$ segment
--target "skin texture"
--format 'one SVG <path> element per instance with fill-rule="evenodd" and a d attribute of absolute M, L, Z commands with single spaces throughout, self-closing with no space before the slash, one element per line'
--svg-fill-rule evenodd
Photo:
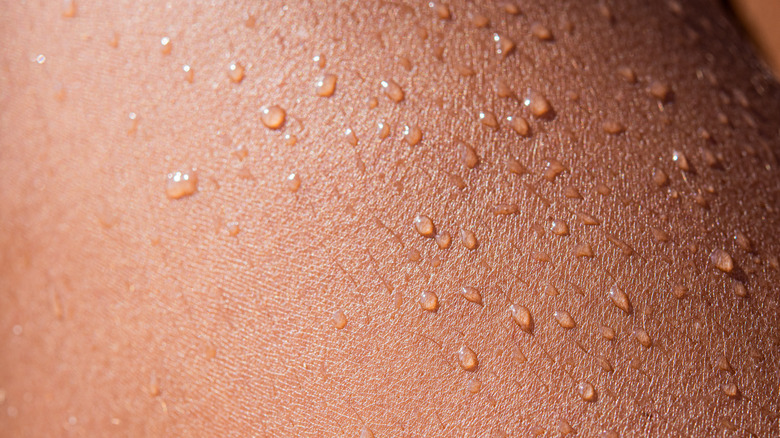
<path fill-rule="evenodd" d="M 189 2 L 78 2 L 73 17 L 53 1 L 4 2 L 0 23 L 0 325 L 0 428 L 6 436 L 594 436 L 611 430 L 623 436 L 770 436 L 779 432 L 778 273 L 780 186 L 777 166 L 780 89 L 715 2 L 523 2 L 517 15 L 503 3 L 451 1 L 446 9 L 420 2 L 227 2 L 217 8 Z M 325 73 L 338 77 L 332 96 L 319 96 L 316 81 Z M 513 130 L 507 116 L 524 118 L 531 127 L 526 137 Z M 198 179 L 171 187 L 165 176 L 178 171 Z M 264 114 L 271 105 L 285 110 L 280 129 Z M 446 232 L 453 238 L 445 250 L 430 236 Z M 552 110 L 536 117 L 542 95 Z M 228 67 L 235 61 L 244 67 L 243 78 Z M 487 28 L 474 25 L 478 14 L 488 19 Z M 386 139 L 378 123 L 390 126 Z"/>

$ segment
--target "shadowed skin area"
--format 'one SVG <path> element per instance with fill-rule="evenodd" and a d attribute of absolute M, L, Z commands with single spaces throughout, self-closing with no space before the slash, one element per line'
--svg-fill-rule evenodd
<path fill-rule="evenodd" d="M 778 309 L 780 176 L 777 166 L 780 89 L 715 2 L 613 1 L 481 2 L 228 2 L 218 7 L 181 1 L 5 2 L 0 20 L 0 342 L 0 428 L 4 436 L 600 436 L 770 436 L 778 433 L 780 342 Z"/>

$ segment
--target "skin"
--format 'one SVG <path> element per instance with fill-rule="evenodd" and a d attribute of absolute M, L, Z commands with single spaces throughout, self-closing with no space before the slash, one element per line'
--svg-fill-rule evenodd
<path fill-rule="evenodd" d="M 65 17 L 58 3 L 39 1 L 5 2 L 0 21 L 0 229 L 0 429 L 10 436 L 506 436 L 618 433 L 622 436 L 770 436 L 778 433 L 780 319 L 778 315 L 780 190 L 777 166 L 780 89 L 716 3 L 702 0 L 676 6 L 652 2 L 523 2 L 521 15 L 508 14 L 501 4 L 451 1 L 448 13 L 418 2 L 286 2 L 231 2 L 216 9 L 191 2 L 78 2 L 74 17 Z M 165 175 L 197 168 L 197 192 L 171 200 Z M 418 214 L 430 218 L 438 233 L 450 232 L 453 244 L 445 250 L 413 227 Z M 263 126 L 263 107 L 277 105 L 287 112 L 280 130 Z M 317 96 L 315 82 L 324 73 L 338 76 L 332 97 Z M 512 305 L 528 308 L 534 328 L 526 331 L 512 318 Z M 380 85 L 389 79 L 400 85 L 404 98 L 396 103 Z M 517 45 L 507 56 L 496 53 L 495 32 Z M 513 131 L 508 115 L 528 120 L 530 136 Z M 531 114 L 540 95 L 553 107 L 545 118 Z M 471 371 L 457 353 L 466 345 L 479 361 Z M 246 74 L 238 84 L 229 77 L 230 62 L 242 63 Z M 547 27 L 554 39 L 544 42 L 532 34 L 533 22 Z M 460 296 L 463 285 L 481 292 L 481 306 Z M 417 145 L 403 139 L 406 125 L 423 132 Z M 436 294 L 435 312 L 420 306 L 422 293 Z M 499 120 L 496 129 L 480 121 L 486 110 Z M 460 237 L 472 231 L 478 245 L 469 250 Z M 488 28 L 473 25 L 476 13 L 489 18 Z M 390 136 L 380 139 L 379 121 L 390 125 Z M 183 65 L 195 72 L 189 83 Z M 160 42 L 170 37 L 170 54 Z"/>

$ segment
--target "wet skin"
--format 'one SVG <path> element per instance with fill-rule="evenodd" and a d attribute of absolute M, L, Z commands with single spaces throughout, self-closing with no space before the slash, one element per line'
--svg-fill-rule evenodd
<path fill-rule="evenodd" d="M 455 1 L 431 6 L 422 2 L 232 2 L 215 8 L 188 2 L 77 2 L 74 9 L 42 1 L 6 2 L 0 20 L 0 336 L 0 428 L 5 436 L 576 436 L 770 436 L 778 433 L 780 374 L 778 318 L 780 181 L 777 166 L 780 89 L 714 2 L 524 2 L 518 4 Z"/>

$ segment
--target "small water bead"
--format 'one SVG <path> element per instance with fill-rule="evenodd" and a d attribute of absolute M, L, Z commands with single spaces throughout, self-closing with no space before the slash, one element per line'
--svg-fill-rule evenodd
<path fill-rule="evenodd" d="M 295 173 L 290 173 L 285 179 L 285 185 L 288 191 L 293 192 L 297 192 L 301 185 L 301 179 L 299 175 Z"/>
<path fill-rule="evenodd" d="M 689 289 L 689 288 L 683 285 L 678 284 L 673 286 L 672 290 L 672 294 L 678 299 L 682 299 L 686 296 L 688 295 Z"/>
<path fill-rule="evenodd" d="M 662 187 L 669 183 L 669 178 L 667 174 L 663 170 L 659 169 L 655 169 L 652 176 L 652 180 L 657 185 L 655 186 Z"/>
<path fill-rule="evenodd" d="M 113 48 L 117 48 L 119 44 L 119 35 L 117 32 L 113 32 L 111 38 L 108 42 L 109 46 Z"/>
<path fill-rule="evenodd" d="M 622 133 L 626 130 L 625 126 L 621 123 L 616 121 L 608 121 L 604 122 L 602 126 L 605 133 L 612 135 L 617 135 Z"/>
<path fill-rule="evenodd" d="M 389 124 L 385 122 L 379 122 L 377 127 L 378 129 L 378 135 L 381 140 L 383 140 L 390 136 L 391 130 Z"/>
<path fill-rule="evenodd" d="M 448 249 L 450 246 L 452 242 L 452 238 L 449 232 L 443 232 L 435 237 L 435 240 L 440 249 Z"/>
<path fill-rule="evenodd" d="M 523 103 L 527 108 L 528 106 L 532 115 L 538 118 L 544 118 L 551 117 L 553 113 L 553 109 L 552 106 L 545 96 L 538 93 L 533 93 L 530 97 L 526 98 Z"/>
<path fill-rule="evenodd" d="M 465 180 L 459 175 L 455 174 L 450 174 L 449 177 L 450 182 L 458 188 L 458 189 L 463 190 L 466 186 Z"/>
<path fill-rule="evenodd" d="M 404 127 L 403 133 L 405 142 L 412 146 L 415 146 L 420 143 L 423 137 L 423 132 L 417 125 L 409 126 L 408 125 Z"/>
<path fill-rule="evenodd" d="M 532 315 L 530 311 L 525 307 L 521 305 L 513 304 L 510 308 L 511 315 L 516 324 L 520 327 L 520 329 L 529 334 L 533 334 L 534 326 L 534 320 Z"/>
<path fill-rule="evenodd" d="M 608 294 L 614 305 L 625 313 L 630 315 L 632 312 L 632 305 L 629 298 L 627 294 L 623 291 L 615 284 L 609 290 Z"/>
<path fill-rule="evenodd" d="M 504 58 L 514 51 L 516 44 L 514 41 L 506 36 L 502 36 L 497 33 L 493 33 L 493 40 L 496 45 L 496 52 Z"/>
<path fill-rule="evenodd" d="M 506 162 L 506 166 L 508 171 L 514 174 L 519 175 L 528 174 L 528 169 L 523 164 L 519 162 L 516 158 L 510 157 Z"/>
<path fill-rule="evenodd" d="M 540 40 L 545 41 L 550 41 L 553 39 L 553 35 L 551 31 L 545 26 L 539 23 L 533 23 L 531 27 L 531 32 L 534 36 Z"/>
<path fill-rule="evenodd" d="M 459 64 L 455 66 L 455 67 L 459 75 L 465 77 L 470 77 L 476 75 L 476 70 L 475 70 L 471 67 L 465 64 Z"/>
<path fill-rule="evenodd" d="M 374 109 L 378 107 L 379 103 L 378 99 L 375 97 L 370 97 L 367 102 L 368 102 L 368 108 L 370 109 Z"/>
<path fill-rule="evenodd" d="M 570 230 L 568 225 L 565 221 L 561 220 L 556 220 L 552 222 L 551 231 L 555 234 L 559 236 L 564 236 L 568 235 Z"/>
<path fill-rule="evenodd" d="M 687 172 L 691 170 L 690 165 L 688 161 L 686 156 L 681 152 L 677 151 L 673 151 L 672 159 L 677 165 L 679 169 Z"/>
<path fill-rule="evenodd" d="M 658 81 L 653 81 L 648 88 L 648 93 L 663 103 L 667 102 L 671 97 L 672 91 L 668 84 Z"/>
<path fill-rule="evenodd" d="M 723 371 L 734 374 L 733 373 L 735 372 L 728 359 L 724 354 L 721 354 L 718 358 L 716 364 L 717 368 Z"/>
<path fill-rule="evenodd" d="M 478 379 L 474 378 L 475 379 L 471 379 L 468 383 L 468 391 L 472 393 L 473 394 L 479 393 L 481 389 L 481 383 Z"/>
<path fill-rule="evenodd" d="M 737 231 L 734 237 L 735 241 L 740 248 L 747 252 L 752 252 L 753 249 L 751 240 L 743 233 L 741 231 Z"/>
<path fill-rule="evenodd" d="M 498 204 L 492 207 L 492 211 L 494 215 L 500 215 L 504 216 L 518 213 L 521 210 L 517 204 L 507 204 L 501 203 L 503 204 Z"/>
<path fill-rule="evenodd" d="M 607 359 L 603 357 L 597 357 L 597 362 L 604 372 L 610 373 L 614 371 L 614 369 L 610 361 Z"/>
<path fill-rule="evenodd" d="M 586 257 L 591 258 L 595 256 L 592 246 L 588 243 L 583 243 L 576 245 L 574 251 L 574 255 L 579 258 Z"/>
<path fill-rule="evenodd" d="M 297 143 L 298 139 L 296 135 L 292 134 L 285 134 L 283 138 L 286 146 L 293 146 Z"/>
<path fill-rule="evenodd" d="M 666 232 L 660 229 L 653 227 L 652 226 L 651 231 L 654 240 L 659 243 L 668 242 L 670 239 L 670 235 Z"/>
<path fill-rule="evenodd" d="M 353 129 L 349 128 L 347 128 L 344 132 L 344 137 L 347 143 L 351 145 L 352 146 L 357 146 L 358 142 L 358 139 Z"/>
<path fill-rule="evenodd" d="M 340 330 L 346 327 L 347 323 L 347 317 L 343 310 L 338 310 L 333 313 L 331 320 L 335 328 Z"/>
<path fill-rule="evenodd" d="M 365 425 L 361 431 L 359 438 L 374 438 L 374 436 L 373 432 L 369 429 Z"/>
<path fill-rule="evenodd" d="M 734 268 L 734 263 L 732 258 L 727 252 L 720 249 L 716 249 L 710 254 L 710 259 L 713 265 L 720 270 L 726 273 L 732 272 Z"/>
<path fill-rule="evenodd" d="M 167 197 L 171 199 L 177 199 L 191 195 L 197 191 L 198 185 L 198 180 L 197 173 L 193 170 L 188 171 L 179 171 L 167 174 L 167 178 L 165 190 Z"/>
<path fill-rule="evenodd" d="M 563 310 L 559 310 L 554 312 L 554 317 L 560 326 L 565 329 L 568 330 L 572 329 L 576 327 L 576 322 L 568 311 Z"/>
<path fill-rule="evenodd" d="M 460 366 L 466 371 L 473 372 L 478 368 L 479 362 L 476 353 L 469 347 L 464 345 L 459 349 L 458 354 L 458 358 Z"/>
<path fill-rule="evenodd" d="M 434 9 L 434 11 L 437 17 L 443 20 L 450 20 L 452 17 L 452 15 L 448 5 L 441 3 L 437 3 L 429 2 L 429 6 Z"/>
<path fill-rule="evenodd" d="M 523 117 L 519 116 L 508 116 L 507 121 L 509 125 L 513 131 L 521 136 L 526 137 L 530 136 L 531 130 L 529 123 Z"/>
<path fill-rule="evenodd" d="M 604 339 L 608 341 L 612 341 L 615 339 L 616 333 L 614 329 L 608 326 L 604 325 L 603 325 L 599 327 L 599 329 L 600 333 Z"/>
<path fill-rule="evenodd" d="M 532 254 L 533 259 L 540 262 L 549 262 L 551 261 L 551 257 L 546 253 L 541 251 L 537 251 Z"/>
<path fill-rule="evenodd" d="M 414 262 L 418 262 L 422 260 L 422 255 L 419 250 L 418 250 L 414 248 L 410 248 L 407 253 L 407 257 L 409 261 Z"/>
<path fill-rule="evenodd" d="M 648 348 L 652 347 L 652 340 L 646 330 L 640 328 L 634 329 L 634 335 L 636 339 L 643 347 Z"/>
<path fill-rule="evenodd" d="M 569 185 L 569 186 L 564 187 L 564 191 L 563 193 L 566 198 L 573 199 L 584 199 L 578 189 L 574 187 Z"/>
<path fill-rule="evenodd" d="M 425 237 L 431 238 L 436 235 L 436 228 L 432 220 L 427 216 L 423 215 L 419 215 L 415 217 L 413 224 L 416 231 L 421 235 Z"/>
<path fill-rule="evenodd" d="M 552 182 L 562 173 L 567 169 L 562 163 L 557 160 L 550 160 L 547 167 L 543 175 L 546 180 Z"/>
<path fill-rule="evenodd" d="M 438 297 L 434 292 L 425 291 L 421 293 L 418 302 L 422 309 L 429 312 L 435 312 L 439 309 L 439 305 Z"/>
<path fill-rule="evenodd" d="M 191 67 L 190 65 L 183 65 L 182 69 L 184 73 L 184 78 L 188 83 L 192 83 L 194 79 L 194 71 Z"/>
<path fill-rule="evenodd" d="M 499 127 L 498 121 L 494 113 L 489 111 L 480 111 L 478 115 L 479 120 L 483 125 L 494 129 Z"/>
<path fill-rule="evenodd" d="M 612 189 L 608 186 L 607 185 L 602 183 L 598 183 L 596 186 L 596 192 L 602 195 L 603 196 L 608 196 L 612 193 Z"/>
<path fill-rule="evenodd" d="M 625 80 L 630 83 L 636 83 L 637 79 L 636 72 L 635 74 L 634 70 L 629 67 L 622 67 L 618 68 L 618 74 Z"/>
<path fill-rule="evenodd" d="M 430 260 L 430 262 L 431 266 L 435 268 L 440 266 L 442 262 L 442 260 L 440 256 L 438 255 L 434 255 Z"/>
<path fill-rule="evenodd" d="M 558 423 L 558 430 L 561 435 L 568 435 L 576 433 L 576 429 L 574 429 L 568 421 L 564 419 L 560 419 Z"/>
<path fill-rule="evenodd" d="M 737 398 L 740 394 L 740 393 L 739 389 L 735 383 L 725 383 L 721 385 L 721 388 L 724 394 L 731 398 Z"/>
<path fill-rule="evenodd" d="M 620 438 L 620 436 L 618 432 L 614 430 L 609 430 L 602 432 L 602 434 L 598 437 L 601 438 Z"/>
<path fill-rule="evenodd" d="M 597 393 L 593 385 L 587 382 L 582 382 L 578 385 L 577 390 L 583 400 L 591 403 L 597 401 L 598 397 Z"/>
<path fill-rule="evenodd" d="M 66 18 L 71 18 L 75 17 L 77 10 L 76 0 L 63 0 L 62 5 L 62 16 Z"/>
<path fill-rule="evenodd" d="M 278 106 L 274 105 L 273 106 L 263 107 L 261 110 L 261 121 L 267 128 L 275 130 L 281 128 L 285 121 L 286 117 L 286 111 L 282 108 Z"/>
<path fill-rule="evenodd" d="M 317 96 L 324 97 L 329 97 L 333 95 L 335 91 L 337 82 L 337 76 L 333 74 L 324 74 L 315 81 L 315 92 Z"/>
<path fill-rule="evenodd" d="M 234 83 L 240 83 L 244 78 L 245 74 L 245 70 L 242 64 L 236 62 L 232 62 L 228 67 L 228 71 L 227 73 L 230 80 Z"/>
<path fill-rule="evenodd" d="M 748 292 L 746 287 L 743 283 L 737 282 L 733 284 L 733 288 L 735 295 L 741 298 L 745 298 L 748 296 Z"/>
<path fill-rule="evenodd" d="M 475 235 L 472 231 L 468 230 L 461 230 L 461 240 L 465 248 L 469 250 L 475 250 L 478 246 L 478 241 Z"/>
<path fill-rule="evenodd" d="M 240 224 L 235 221 L 231 221 L 233 222 L 228 222 L 226 225 L 226 229 L 230 237 L 234 237 L 237 236 L 240 231 Z"/>
<path fill-rule="evenodd" d="M 463 163 L 467 168 L 472 169 L 479 164 L 479 157 L 476 152 L 474 148 L 470 145 L 466 143 L 461 142 L 460 145 L 461 154 L 461 158 Z"/>
<path fill-rule="evenodd" d="M 596 217 L 584 212 L 580 211 L 576 213 L 578 217 L 583 224 L 587 226 L 596 226 L 601 224 L 601 221 L 597 218 Z"/>
<path fill-rule="evenodd" d="M 380 82 L 382 88 L 385 95 L 395 102 L 398 103 L 404 100 L 405 95 L 402 89 L 394 80 L 389 79 Z"/>
<path fill-rule="evenodd" d="M 168 55 L 171 53 L 172 49 L 172 42 L 170 38 L 171 37 L 166 36 L 162 37 L 160 41 L 161 45 L 161 53 L 164 55 Z"/>
<path fill-rule="evenodd" d="M 559 292 L 557 288 L 551 284 L 546 284 L 544 288 L 544 294 L 548 296 L 554 297 L 559 295 Z"/>
<path fill-rule="evenodd" d="M 477 288 L 469 286 L 463 286 L 461 290 L 461 295 L 468 301 L 476 304 L 483 305 L 483 298 L 481 292 Z"/>
<path fill-rule="evenodd" d="M 412 71 L 413 65 L 410 59 L 406 57 L 400 57 L 398 62 L 402 67 L 408 71 Z"/>
<path fill-rule="evenodd" d="M 325 68 L 327 62 L 326 57 L 324 54 L 318 54 L 312 57 L 312 61 L 320 68 Z"/>

